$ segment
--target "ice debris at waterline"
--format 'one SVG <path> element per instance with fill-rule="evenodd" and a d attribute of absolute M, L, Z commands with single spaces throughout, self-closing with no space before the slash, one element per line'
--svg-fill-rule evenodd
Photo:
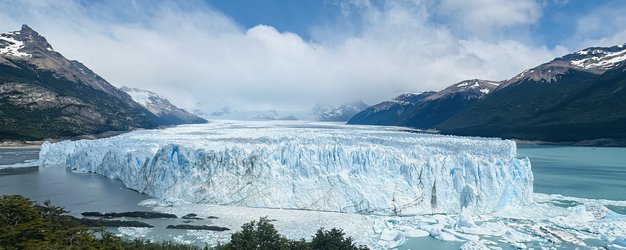
<path fill-rule="evenodd" d="M 497 211 L 509 205 L 521 205 L 532 203 L 533 177 L 529 160 L 516 158 L 516 143 L 508 140 L 432 135 L 403 132 L 396 128 L 296 122 L 213 122 L 208 124 L 179 126 L 160 130 L 142 130 L 102 139 L 43 143 L 39 158 L 43 165 L 63 164 L 76 172 L 93 172 L 122 181 L 127 187 L 165 201 L 180 203 L 199 203 L 271 208 L 302 209 L 356 213 L 390 214 L 459 213 L 481 214 Z"/>
<path fill-rule="evenodd" d="M 365 214 L 348 214 L 313 211 L 255 208 L 199 204 L 188 204 L 169 206 L 154 199 L 143 201 L 142 205 L 150 205 L 156 211 L 175 214 L 180 217 L 191 212 L 197 213 L 199 217 L 217 216 L 216 224 L 230 228 L 239 228 L 245 223 L 263 216 L 277 220 L 272 222 L 280 233 L 291 239 L 310 239 L 319 227 L 330 228 L 340 226 L 348 236 L 353 238 L 357 244 L 363 244 L 375 249 L 390 249 L 400 246 L 400 249 L 465 249 L 609 249 L 626 249 L 626 216 L 614 211 L 626 211 L 626 201 L 598 200 L 534 193 L 534 203 L 527 205 L 512 205 L 493 213 L 469 216 L 465 214 L 426 214 L 410 216 L 377 215 Z M 227 241 L 236 230 L 218 232 L 190 230 L 184 237 L 187 242 L 207 243 L 211 246 Z M 437 239 L 442 242 L 424 244 L 425 237 Z"/>

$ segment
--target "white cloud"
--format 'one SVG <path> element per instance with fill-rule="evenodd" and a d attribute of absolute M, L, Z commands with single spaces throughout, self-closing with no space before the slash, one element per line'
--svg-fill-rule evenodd
<path fill-rule="evenodd" d="M 436 6 L 439 15 L 451 17 L 461 26 L 472 33 L 480 35 L 489 35 L 499 29 L 504 28 L 537 23 L 542 14 L 542 4 L 535 0 L 474 0 L 470 1 L 464 0 L 441 0 Z"/>
<path fill-rule="evenodd" d="M 237 109 L 306 109 L 317 103 L 339 103 L 362 99 L 371 104 L 390 98 L 400 93 L 436 90 L 465 79 L 480 78 L 499 80 L 510 77 L 525 69 L 551 59 L 563 52 L 510 39 L 466 37 L 457 34 L 444 24 L 431 22 L 430 4 L 419 1 L 386 2 L 380 7 L 361 0 L 358 6 L 347 4 L 342 6 L 360 17 L 359 31 L 339 35 L 341 31 L 320 32 L 326 34 L 338 34 L 314 42 L 306 41 L 296 34 L 278 31 L 271 26 L 261 25 L 248 29 L 242 28 L 230 18 L 199 2 L 189 5 L 156 3 L 148 6 L 129 5 L 122 17 L 112 16 L 113 10 L 121 7 L 98 6 L 97 11 L 80 5 L 73 1 L 51 2 L 34 1 L 17 4 L 0 0 L 0 8 L 7 10 L 0 13 L 0 29 L 8 31 L 16 29 L 18 23 L 27 23 L 48 38 L 55 49 L 71 59 L 79 60 L 117 86 L 125 85 L 158 91 L 182 107 L 191 107 L 197 102 L 227 104 Z M 534 6 L 510 3 L 523 12 L 504 22 L 513 25 L 523 25 L 522 17 L 537 18 L 529 13 Z M 483 18 L 476 22 L 487 22 L 501 14 L 493 14 L 488 18 Z M 129 16 L 137 17 L 132 20 L 123 20 Z M 332 24 L 322 29 L 333 29 Z M 502 24 L 490 24 L 497 28 Z M 146 5 L 154 2 L 139 2 Z"/>
<path fill-rule="evenodd" d="M 595 46 L 612 46 L 626 43 L 626 16 L 622 13 L 626 13 L 626 6 L 609 4 L 610 5 L 601 5 L 592 10 L 586 15 L 583 16 L 576 21 L 576 32 L 573 36 L 571 43 L 580 48 Z"/>

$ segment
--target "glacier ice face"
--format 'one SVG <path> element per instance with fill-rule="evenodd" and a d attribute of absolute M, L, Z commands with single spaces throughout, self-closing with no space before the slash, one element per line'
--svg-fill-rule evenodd
<path fill-rule="evenodd" d="M 43 143 L 40 155 L 41 165 L 63 164 L 77 172 L 93 172 L 122 181 L 127 187 L 165 201 L 180 203 L 198 203 L 293 209 L 303 209 L 357 213 L 392 214 L 457 213 L 463 210 L 473 214 L 489 213 L 513 204 L 520 205 L 532 203 L 533 177 L 529 160 L 516 158 L 516 144 L 512 141 L 496 139 L 461 137 L 410 133 L 394 127 L 354 126 L 324 123 L 286 122 L 244 122 L 223 121 L 206 124 L 178 126 L 161 130 L 143 130 L 103 139 Z"/>

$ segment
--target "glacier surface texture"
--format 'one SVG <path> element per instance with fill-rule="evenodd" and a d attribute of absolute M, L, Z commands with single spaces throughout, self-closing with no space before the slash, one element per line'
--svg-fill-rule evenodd
<path fill-rule="evenodd" d="M 255 207 L 297 209 L 388 215 L 403 215 L 433 213 L 459 213 L 482 214 L 497 211 L 509 205 L 522 205 L 532 203 L 533 177 L 529 160 L 516 158 L 516 142 L 507 140 L 422 134 L 403 131 L 399 128 L 368 126 L 352 126 L 327 123 L 281 122 L 243 122 L 222 121 L 199 125 L 187 125 L 158 130 L 142 130 L 102 139 L 43 143 L 39 158 L 43 166 L 62 164 L 76 172 L 94 172 L 123 182 L 125 186 L 164 201 L 178 203 L 198 203 Z"/>

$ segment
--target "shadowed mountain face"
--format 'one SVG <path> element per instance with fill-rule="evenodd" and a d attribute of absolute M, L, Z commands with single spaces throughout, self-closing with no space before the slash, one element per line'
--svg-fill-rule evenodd
<path fill-rule="evenodd" d="M 24 24 L 20 31 L 0 34 L 0 139 L 23 139 L 30 140 L 65 137 L 114 131 L 123 131 L 135 128 L 154 128 L 163 124 L 159 118 L 137 103 L 127 94 L 113 86 L 78 61 L 68 60 L 52 48 L 45 38 Z"/>
<path fill-rule="evenodd" d="M 427 97 L 436 93 L 437 92 L 426 92 L 419 94 L 404 94 L 390 100 L 369 107 L 358 113 L 348 120 L 348 124 L 358 124 L 381 125 L 399 125 L 401 118 L 407 115 L 408 111 L 416 104 L 421 102 Z"/>
<path fill-rule="evenodd" d="M 441 91 L 406 105 L 401 112 L 391 108 L 383 109 L 371 107 L 352 118 L 349 123 L 364 124 L 399 125 L 426 129 L 433 128 L 447 134 L 481 136 L 491 136 L 532 140 L 557 141 L 577 141 L 603 138 L 626 139 L 626 49 L 624 45 L 604 48 L 593 47 L 567 55 L 523 72 L 508 80 L 501 82 L 470 80 L 455 84 Z M 384 102 L 377 105 L 388 106 Z M 472 90 L 467 87 L 476 86 Z"/>
<path fill-rule="evenodd" d="M 357 124 L 392 125 L 415 127 L 428 129 L 458 113 L 471 104 L 482 98 L 495 89 L 501 83 L 497 82 L 474 79 L 465 81 L 452 85 L 445 89 L 439 92 L 426 92 L 419 94 L 405 94 L 397 97 L 389 101 L 375 105 L 354 116 L 348 123 Z"/>
<path fill-rule="evenodd" d="M 438 126 L 445 133 L 464 135 L 495 136 L 510 138 L 519 138 L 531 140 L 558 141 L 577 141 L 601 138 L 622 139 L 626 138 L 626 62 L 626 50 L 619 46 L 608 48 L 592 48 L 568 55 L 520 74 L 508 81 L 491 94 Z M 614 53 L 621 53 L 622 57 L 615 57 Z M 603 59 L 602 54 L 609 55 Z M 593 52 L 585 55 L 585 51 Z"/>

